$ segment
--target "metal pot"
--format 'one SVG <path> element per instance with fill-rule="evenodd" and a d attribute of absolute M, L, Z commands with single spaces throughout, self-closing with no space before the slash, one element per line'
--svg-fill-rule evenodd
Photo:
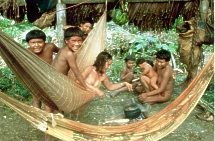
<path fill-rule="evenodd" d="M 139 117 L 141 113 L 141 111 L 139 107 L 135 104 L 131 104 L 133 105 L 126 106 L 124 109 L 124 113 L 126 118 L 130 119 L 134 119 Z"/>

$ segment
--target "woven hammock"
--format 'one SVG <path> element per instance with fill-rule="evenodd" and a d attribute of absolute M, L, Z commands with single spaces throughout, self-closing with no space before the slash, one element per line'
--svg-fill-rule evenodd
<path fill-rule="evenodd" d="M 34 95 L 40 99 L 46 104 L 50 107 L 54 109 L 66 112 L 70 112 L 75 110 L 92 100 L 95 96 L 95 94 L 91 92 L 84 90 L 76 83 L 64 75 L 58 72 L 50 65 L 39 58 L 28 50 L 24 48 L 5 34 L 0 31 L 0 54 L 6 63 L 30 91 Z M 98 32 L 93 32 L 98 27 L 104 29 L 106 25 L 106 12 L 104 12 L 96 26 L 94 30 L 88 36 L 83 45 L 81 50 L 78 55 L 78 66 L 83 70 L 85 66 L 90 65 L 86 63 L 92 63 L 95 59 L 97 55 L 104 47 L 104 30 L 96 31 Z M 89 39 L 96 41 L 94 44 L 87 44 Z M 90 49 L 96 53 L 92 53 Z M 87 60 L 88 61 L 83 60 L 82 57 Z"/>
<path fill-rule="evenodd" d="M 129 140 L 136 140 L 140 139 L 154 141 L 163 138 L 177 128 L 187 117 L 196 105 L 203 94 L 213 75 L 213 66 L 214 54 L 208 63 L 183 92 L 171 103 L 165 108 L 156 114 L 144 120 L 126 125 L 114 126 L 102 126 L 90 125 L 74 121 L 62 117 L 62 115 L 49 113 L 31 106 L 27 105 L 9 97 L 0 91 L 0 100 L 14 110 L 40 130 L 46 133 L 66 141 L 72 141 L 77 137 L 77 133 L 82 135 L 85 140 L 91 138 L 103 140 Z M 58 109 L 66 112 L 70 112 L 78 108 L 91 100 L 94 96 L 94 94 L 84 90 L 77 84 L 63 75 L 58 73 L 48 64 L 29 51 L 23 48 L 10 38 L 0 31 L 0 54 L 7 64 L 29 89 L 32 93 L 43 100 L 46 104 L 55 109 Z M 81 55 L 90 55 L 87 61 L 91 60 L 90 62 L 95 61 L 93 55 L 96 56 L 99 51 L 95 53 L 89 53 L 85 54 L 86 51 L 94 51 L 100 49 L 101 46 L 95 46 L 99 48 L 95 48 L 94 44 L 90 44 L 93 46 L 83 46 L 79 53 L 80 57 L 77 61 L 78 61 L 82 70 L 89 64 L 84 62 L 87 60 L 80 61 L 82 60 Z M 99 32 L 94 39 L 95 43 L 103 43 L 98 41 L 101 37 Z M 104 27 L 99 24 L 106 24 L 99 21 L 96 27 Z M 88 38 L 92 38 L 96 32 L 91 32 Z M 105 22 L 106 15 L 101 17 L 101 21 Z"/>
<path fill-rule="evenodd" d="M 29 121 L 34 126 L 40 130 L 46 133 L 66 141 L 71 141 L 82 138 L 82 140 L 96 139 L 103 140 L 129 140 L 137 140 L 142 139 L 145 141 L 155 141 L 160 139 L 164 137 L 176 129 L 188 116 L 195 107 L 200 99 L 204 93 L 214 73 L 214 54 L 209 61 L 204 67 L 201 71 L 193 80 L 189 85 L 175 100 L 162 110 L 154 115 L 144 120 L 133 123 L 127 125 L 113 126 L 102 126 L 90 125 L 78 122 L 63 118 L 62 115 L 49 113 L 34 107 L 25 104 L 12 98 L 1 92 L 0 93 L 0 100 L 4 103 L 10 107 L 23 117 Z M 77 135 L 79 132 L 80 136 Z"/>

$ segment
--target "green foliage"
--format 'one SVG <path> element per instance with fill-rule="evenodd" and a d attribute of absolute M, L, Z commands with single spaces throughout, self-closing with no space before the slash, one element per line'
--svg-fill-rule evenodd
<path fill-rule="evenodd" d="M 129 19 L 128 14 L 128 2 L 124 2 L 122 1 L 120 2 L 120 6 L 119 8 L 115 8 L 112 10 L 111 11 L 110 17 L 111 16 L 113 21 L 118 25 L 120 25 L 120 26 L 125 24 L 128 23 Z"/>
<path fill-rule="evenodd" d="M 172 30 L 176 31 L 176 27 L 179 25 L 181 25 L 184 21 L 183 15 L 182 17 L 181 15 L 177 18 L 176 19 L 174 23 L 171 28 Z"/>
<path fill-rule="evenodd" d="M 131 24 L 122 24 L 123 22 L 127 23 L 125 15 L 123 17 L 123 13 L 126 13 L 126 4 L 125 7 L 121 7 L 123 10 L 116 10 L 115 14 L 120 16 L 114 17 L 121 22 L 120 26 L 114 22 L 107 23 L 107 43 L 106 50 L 113 55 L 113 63 L 111 69 L 107 72 L 111 80 L 115 82 L 119 81 L 120 72 L 124 66 L 124 58 L 129 54 L 133 54 L 136 58 L 140 57 L 144 57 L 150 60 L 154 60 L 154 53 L 158 50 L 162 48 L 169 50 L 175 57 L 178 68 L 184 67 L 179 60 L 179 56 L 177 52 L 178 44 L 177 40 L 178 36 L 175 30 L 177 26 L 183 22 L 183 17 L 181 16 L 176 20 L 171 30 L 163 31 L 164 32 L 149 31 L 141 32 L 135 25 Z M 34 26 L 26 20 L 21 23 L 17 24 L 13 21 L 7 19 L 0 16 L 0 26 L 1 30 L 8 34 L 11 37 L 24 46 L 27 47 L 27 43 L 24 41 L 26 33 L 33 29 L 39 29 Z M 29 93 L 16 78 L 14 74 L 6 67 L 2 67 L 4 68 L 0 68 L 0 90 L 14 96 L 17 94 L 23 97 L 27 98 L 29 97 Z M 50 42 L 56 39 L 56 33 L 53 27 L 49 27 L 42 30 L 46 33 L 48 42 Z M 203 98 L 209 100 L 213 99 L 213 90 L 207 91 Z M 207 51 L 213 51 L 213 47 L 209 48 L 203 46 L 204 50 L 207 49 Z M 135 68 L 135 70 L 138 74 L 138 68 Z"/>
<path fill-rule="evenodd" d="M 129 54 L 133 54 L 136 58 L 141 57 L 145 57 L 146 59 L 153 60 L 154 58 L 154 53 L 161 49 L 161 48 L 169 50 L 172 54 L 177 54 L 177 49 L 178 45 L 176 39 L 177 41 L 177 34 L 173 31 L 171 30 L 163 32 L 155 32 L 149 31 L 143 32 L 141 33 L 138 29 L 138 28 L 133 25 L 124 25 L 123 28 L 120 27 L 114 23 L 110 22 L 108 26 L 109 28 L 107 33 L 111 35 L 107 35 L 108 39 L 107 42 L 107 50 L 111 52 L 113 56 L 118 56 L 123 58 Z"/>
<path fill-rule="evenodd" d="M 0 68 L 0 87 L 1 91 L 2 91 L 12 96 L 16 97 L 19 96 L 17 97 L 22 97 L 22 99 L 28 99 L 30 95 L 28 91 L 16 78 L 16 77 L 11 71 L 8 67 L 2 67 L 4 68 Z"/>
<path fill-rule="evenodd" d="M 210 83 L 207 88 L 205 93 L 202 98 L 208 102 L 209 103 L 210 103 L 213 108 L 214 100 L 214 77 L 213 77 Z"/>
<path fill-rule="evenodd" d="M 120 9 L 113 9 L 111 13 L 112 20 L 117 24 L 119 25 L 123 25 L 128 22 L 128 16 L 126 12 L 124 12 Z"/>
<path fill-rule="evenodd" d="M 115 58 L 114 56 L 113 61 L 115 63 L 112 63 L 111 68 L 107 71 L 107 75 L 108 75 L 111 81 L 115 82 L 119 82 L 120 80 L 120 74 L 124 66 L 124 60 L 121 58 Z"/>

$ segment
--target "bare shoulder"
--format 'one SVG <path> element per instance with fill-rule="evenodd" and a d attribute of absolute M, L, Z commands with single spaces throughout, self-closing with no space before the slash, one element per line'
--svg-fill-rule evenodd
<path fill-rule="evenodd" d="M 126 73 L 127 72 L 127 68 L 125 66 L 121 71 L 121 73 Z"/>
<path fill-rule="evenodd" d="M 167 76 L 172 76 L 173 74 L 173 68 L 169 65 L 167 65 L 165 70 L 164 74 L 167 78 Z"/>
<path fill-rule="evenodd" d="M 83 70 L 86 71 L 91 71 L 95 68 L 91 65 L 89 66 L 88 66 Z"/>
<path fill-rule="evenodd" d="M 61 48 L 59 48 L 53 43 L 46 43 L 45 47 L 50 50 L 52 50 L 52 51 L 57 53 L 60 49 Z"/>
<path fill-rule="evenodd" d="M 57 47 L 54 43 L 46 43 L 45 46 L 48 47 L 52 48 Z"/>
<path fill-rule="evenodd" d="M 172 66 L 168 65 L 166 68 L 167 71 L 169 71 L 169 73 L 173 73 L 173 69 Z"/>

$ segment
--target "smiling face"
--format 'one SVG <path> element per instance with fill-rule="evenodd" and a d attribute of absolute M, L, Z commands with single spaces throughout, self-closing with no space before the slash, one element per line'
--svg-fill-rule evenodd
<path fill-rule="evenodd" d="M 29 40 L 28 44 L 29 44 L 30 49 L 33 53 L 38 54 L 42 52 L 45 46 L 45 41 L 42 39 L 38 39 L 40 38 L 36 39 L 33 39 Z"/>
<path fill-rule="evenodd" d="M 161 69 L 165 68 L 168 64 L 168 62 L 164 59 L 160 59 L 156 58 L 156 62 L 155 65 L 160 69 Z"/>
<path fill-rule="evenodd" d="M 82 37 L 78 36 L 74 36 L 70 37 L 67 41 L 66 39 L 65 42 L 67 46 L 72 52 L 76 53 L 80 48 L 83 42 L 83 41 Z"/>
<path fill-rule="evenodd" d="M 92 29 L 92 24 L 90 23 L 83 23 L 85 24 L 80 24 L 80 29 L 85 33 L 83 34 L 88 34 Z"/>

